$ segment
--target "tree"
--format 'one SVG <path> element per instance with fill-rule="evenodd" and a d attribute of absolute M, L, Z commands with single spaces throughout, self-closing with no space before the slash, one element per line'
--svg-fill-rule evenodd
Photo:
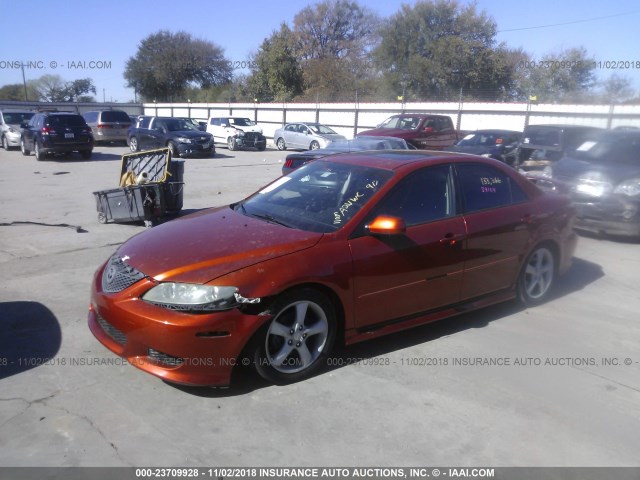
<path fill-rule="evenodd" d="M 621 103 L 631 99 L 636 95 L 636 91 L 633 89 L 631 80 L 627 77 L 623 77 L 617 74 L 613 74 L 600 83 L 600 99 L 607 103 Z"/>
<path fill-rule="evenodd" d="M 295 44 L 292 32 L 284 22 L 278 31 L 274 31 L 270 37 L 264 40 L 258 51 L 253 57 L 253 64 L 252 73 L 248 79 L 248 87 L 260 101 L 287 101 L 303 92 L 304 86 L 303 71 L 294 50 Z"/>
<path fill-rule="evenodd" d="M 27 93 L 27 97 L 25 100 L 25 89 L 24 84 L 10 84 L 0 87 L 0 100 L 19 101 L 31 100 L 32 101 L 38 99 L 38 93 L 33 87 L 32 83 L 28 82 L 26 87 Z"/>
<path fill-rule="evenodd" d="M 42 101 L 51 102 L 64 102 L 66 93 L 65 91 L 66 85 L 64 80 L 58 75 L 54 75 L 46 74 L 33 81 L 33 85 L 38 94 L 38 99 Z"/>
<path fill-rule="evenodd" d="M 527 85 L 530 93 L 537 96 L 539 102 L 580 102 L 588 99 L 591 90 L 595 85 L 595 60 L 589 57 L 584 47 L 569 49 L 555 53 L 544 54 L 541 59 L 533 62 L 525 71 L 525 78 L 523 83 Z"/>
<path fill-rule="evenodd" d="M 72 81 L 66 83 L 63 93 L 65 100 L 69 102 L 77 101 L 91 102 L 95 101 L 95 98 L 85 94 L 91 93 L 96 94 L 96 88 L 91 78 L 85 78 Z"/>
<path fill-rule="evenodd" d="M 173 33 L 163 30 L 144 38 L 141 43 L 135 56 L 128 59 L 124 75 L 129 87 L 135 88 L 144 98 L 160 101 L 168 101 L 182 98 L 187 87 L 195 85 L 204 88 L 214 85 L 221 85 L 231 81 L 231 63 L 223 56 L 223 49 L 209 41 L 194 38 L 186 32 Z"/>
<path fill-rule="evenodd" d="M 299 57 L 304 74 L 304 83 L 307 88 L 303 98 L 315 97 L 318 99 L 340 101 L 354 98 L 355 91 L 368 83 L 375 73 L 370 57 L 370 52 L 377 42 L 380 19 L 371 9 L 359 5 L 356 1 L 342 0 L 325 0 L 312 6 L 306 7 L 295 16 L 292 39 L 295 45 L 293 52 Z"/>
<path fill-rule="evenodd" d="M 503 97 L 513 83 L 514 72 L 509 61 L 509 53 L 504 45 L 496 45 L 496 22 L 484 12 L 478 13 L 474 4 L 463 6 L 455 0 L 418 1 L 414 6 L 404 4 L 399 11 L 387 21 L 381 32 L 382 39 L 374 54 L 378 64 L 386 67 L 383 76 L 384 81 L 398 94 L 403 91 L 411 98 L 448 100 L 457 99 L 460 91 L 473 92 L 475 96 L 488 100 Z"/>

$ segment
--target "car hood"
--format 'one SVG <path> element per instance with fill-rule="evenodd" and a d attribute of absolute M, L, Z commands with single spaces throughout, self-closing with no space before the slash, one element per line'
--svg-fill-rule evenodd
<path fill-rule="evenodd" d="M 263 131 L 261 127 L 257 126 L 239 126 L 233 125 L 229 128 L 233 128 L 245 132 L 253 132 L 262 134 Z"/>
<path fill-rule="evenodd" d="M 364 131 L 359 133 L 358 136 L 383 136 L 400 138 L 404 138 L 418 132 L 415 130 L 391 129 L 387 128 L 377 128 L 370 130 Z"/>
<path fill-rule="evenodd" d="M 598 173 L 615 185 L 627 179 L 640 177 L 640 166 L 621 163 L 615 163 L 611 162 L 607 163 L 599 161 L 592 161 L 566 156 L 552 165 L 553 177 L 565 181 L 578 180 L 583 174 L 590 173 Z"/>
<path fill-rule="evenodd" d="M 320 137 L 333 142 L 334 141 L 347 140 L 345 139 L 347 138 L 342 135 L 338 134 L 314 134 L 315 136 Z"/>
<path fill-rule="evenodd" d="M 458 146 L 454 145 L 446 148 L 447 151 L 456 152 L 466 153 L 478 155 L 489 154 L 494 154 L 499 153 L 499 147 L 493 146 L 472 145 L 470 146 Z"/>
<path fill-rule="evenodd" d="M 159 281 L 176 281 L 194 283 L 206 283 L 218 277 L 249 266 L 311 247 L 322 238 L 322 233 L 308 232 L 273 224 L 237 213 L 227 206 L 201 212 L 176 219 L 148 230 L 132 238 L 122 245 L 118 251 L 119 256 L 128 257 L 125 262 L 147 275 Z"/>
<path fill-rule="evenodd" d="M 171 134 L 175 136 L 185 137 L 190 138 L 196 138 L 203 137 L 210 138 L 211 134 L 202 131 L 188 130 L 181 130 L 179 131 L 174 131 L 168 132 Z"/>

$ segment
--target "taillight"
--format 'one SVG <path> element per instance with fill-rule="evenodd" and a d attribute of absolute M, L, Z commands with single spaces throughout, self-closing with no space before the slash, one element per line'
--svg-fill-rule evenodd
<path fill-rule="evenodd" d="M 291 159 L 286 159 L 284 167 L 285 166 L 287 168 L 292 168 L 293 166 L 293 160 Z"/>
<path fill-rule="evenodd" d="M 102 128 L 112 128 L 112 125 L 106 124 L 99 124 L 98 123 L 97 128 L 101 129 Z"/>
<path fill-rule="evenodd" d="M 55 130 L 54 130 L 49 127 L 42 127 L 41 129 L 41 133 L 44 135 L 56 134 Z"/>

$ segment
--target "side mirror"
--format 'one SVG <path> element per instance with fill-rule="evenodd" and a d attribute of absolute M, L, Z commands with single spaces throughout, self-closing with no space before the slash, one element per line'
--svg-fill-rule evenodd
<path fill-rule="evenodd" d="M 379 215 L 369 224 L 366 227 L 370 234 L 375 235 L 383 235 L 387 236 L 394 235 L 403 235 L 406 231 L 406 225 L 403 219 L 396 217 L 384 215 Z"/>

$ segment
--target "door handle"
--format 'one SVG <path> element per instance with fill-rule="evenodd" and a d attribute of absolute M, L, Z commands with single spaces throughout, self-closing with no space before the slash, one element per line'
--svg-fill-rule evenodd
<path fill-rule="evenodd" d="M 463 240 L 466 236 L 465 234 L 460 234 L 448 233 L 444 235 L 444 237 L 440 239 L 440 243 L 448 246 L 452 246 L 457 244 Z"/>

